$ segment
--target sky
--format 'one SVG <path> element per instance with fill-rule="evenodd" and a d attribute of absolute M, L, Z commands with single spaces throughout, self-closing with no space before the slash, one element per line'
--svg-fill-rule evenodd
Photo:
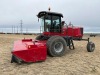
<path fill-rule="evenodd" d="M 20 20 L 24 21 L 23 22 L 23 28 L 27 28 L 32 30 L 35 31 L 37 29 L 39 32 L 40 24 L 42 23 L 38 22 L 38 19 L 36 15 L 39 13 L 37 12 L 44 11 L 48 11 L 49 6 L 51 9 L 51 11 L 56 12 L 62 13 L 64 17 L 63 16 L 62 20 L 65 21 L 68 25 L 70 21 L 74 26 L 79 26 L 84 27 L 84 32 L 100 32 L 100 0 L 0 0 L 0 28 L 11 28 L 12 26 L 12 25 L 16 27 L 18 26 L 19 28 L 20 24 Z"/>

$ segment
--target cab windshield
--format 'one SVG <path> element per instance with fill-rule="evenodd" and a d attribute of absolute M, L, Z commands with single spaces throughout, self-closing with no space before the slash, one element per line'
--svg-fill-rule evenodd
<path fill-rule="evenodd" d="M 61 17 L 57 16 L 49 15 L 45 15 L 47 16 L 42 16 L 41 19 L 41 26 L 42 24 L 41 28 L 42 26 L 42 32 L 61 32 Z"/>

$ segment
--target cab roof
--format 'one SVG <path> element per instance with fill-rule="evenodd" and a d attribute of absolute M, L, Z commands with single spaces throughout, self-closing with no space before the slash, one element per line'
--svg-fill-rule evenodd
<path fill-rule="evenodd" d="M 63 17 L 63 14 L 55 12 L 43 11 L 42 11 L 38 13 L 37 17 L 39 18 L 45 15 L 51 15 Z"/>

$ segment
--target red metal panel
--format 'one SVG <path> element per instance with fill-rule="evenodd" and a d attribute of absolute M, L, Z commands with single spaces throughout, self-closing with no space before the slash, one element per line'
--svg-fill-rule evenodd
<path fill-rule="evenodd" d="M 83 34 L 82 34 L 80 29 L 83 27 L 78 27 L 70 26 L 66 26 L 64 27 L 63 27 L 61 31 L 63 31 L 61 33 L 53 32 L 43 32 L 43 35 L 50 36 L 58 35 L 61 36 L 67 36 L 78 37 L 78 38 L 83 36 Z"/>
<path fill-rule="evenodd" d="M 27 40 L 22 40 L 16 41 L 15 40 L 14 45 L 12 53 L 14 55 L 20 59 L 26 62 L 31 62 L 42 61 L 46 60 L 47 54 L 46 41 L 34 41 L 26 39 Z"/>

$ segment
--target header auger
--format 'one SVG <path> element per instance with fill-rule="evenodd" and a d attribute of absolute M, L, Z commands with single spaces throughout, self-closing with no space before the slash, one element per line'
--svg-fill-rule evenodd
<path fill-rule="evenodd" d="M 30 62 L 45 61 L 47 56 L 47 54 L 48 54 L 53 57 L 58 57 L 64 55 L 66 52 L 67 48 L 71 49 L 75 49 L 74 45 L 73 40 L 77 40 L 82 41 L 80 40 L 88 41 L 87 46 L 87 51 L 89 52 L 93 52 L 95 48 L 95 44 L 94 43 L 89 41 L 89 38 L 85 39 L 81 38 L 83 37 L 83 27 L 76 27 L 70 24 L 71 25 L 65 25 L 67 24 L 63 21 L 61 21 L 61 18 L 63 18 L 63 14 L 54 12 L 42 11 L 38 13 L 37 17 L 40 19 L 41 19 L 41 29 L 43 33 L 40 34 L 42 35 L 37 36 L 35 40 L 29 39 L 25 39 L 19 40 L 14 42 L 14 46 L 12 52 L 12 58 L 11 62 L 15 62 L 19 63 L 24 62 Z"/>

